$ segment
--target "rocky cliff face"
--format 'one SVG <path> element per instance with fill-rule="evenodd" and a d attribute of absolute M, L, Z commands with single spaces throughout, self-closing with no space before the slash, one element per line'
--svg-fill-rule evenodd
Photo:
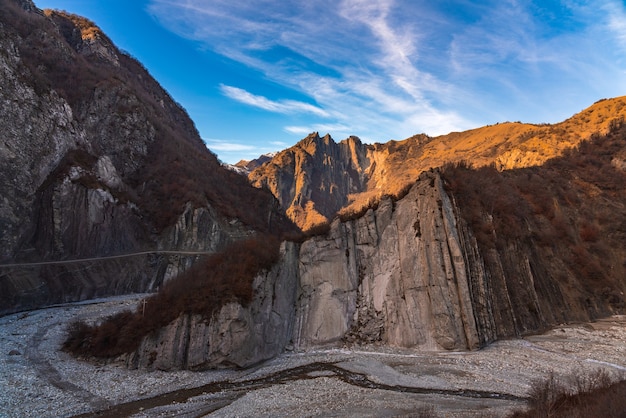
<path fill-rule="evenodd" d="M 334 221 L 327 235 L 313 238 L 302 244 L 300 255 L 300 287 L 294 336 L 294 346 L 301 349 L 343 343 L 374 344 L 428 350 L 475 349 L 497 339 L 537 332 L 562 322 L 586 320 L 617 311 L 598 289 L 595 293 L 586 291 L 583 283 L 577 291 L 558 278 L 558 274 L 569 269 L 559 252 L 539 254 L 537 248 L 527 242 L 513 242 L 502 250 L 480 247 L 474 234 L 445 190 L 438 172 L 425 172 L 402 200 L 384 199 L 376 209 L 371 209 L 361 218 L 346 222 Z M 619 282 L 612 287 L 618 294 L 623 291 L 624 283 Z"/>
<path fill-rule="evenodd" d="M 346 222 L 335 221 L 328 234 L 312 238 L 299 245 L 288 244 L 280 262 L 272 271 L 255 279 L 256 294 L 254 302 L 247 308 L 235 303 L 225 305 L 220 312 L 207 320 L 197 316 L 182 315 L 168 326 L 144 339 L 139 349 L 126 360 L 130 366 L 165 369 L 180 368 L 201 368 L 232 365 L 247 366 L 280 353 L 289 345 L 298 350 L 348 343 L 381 345 L 428 350 L 474 349 L 485 343 L 485 337 L 475 321 L 468 266 L 452 203 L 443 189 L 441 178 L 436 173 L 426 173 L 403 199 L 396 202 L 386 198 L 376 210 L 371 209 L 361 218 Z"/>
<path fill-rule="evenodd" d="M 294 335 L 294 346 L 303 349 L 331 344 L 360 343 L 433 350 L 473 349 L 495 340 L 537 332 L 560 323 L 582 321 L 622 312 L 626 306 L 624 211 L 626 175 L 617 161 L 626 147 L 626 128 L 622 122 L 615 122 L 607 136 L 582 144 L 577 150 L 537 168 L 500 172 L 493 168 L 470 170 L 461 167 L 445 170 L 446 188 L 438 170 L 423 173 L 404 198 L 396 201 L 386 198 L 360 218 L 344 222 L 335 219 L 328 233 L 303 242 L 300 252 L 300 286 Z"/>
<path fill-rule="evenodd" d="M 296 310 L 298 314 L 294 337 L 295 346 L 304 349 L 316 346 L 348 341 L 432 350 L 470 349 L 480 347 L 480 331 L 476 325 L 469 284 L 469 273 L 451 202 L 443 189 L 440 177 L 431 173 L 422 176 L 419 181 L 404 198 L 396 202 L 389 199 L 383 200 L 376 210 L 370 209 L 362 218 L 344 223 L 335 220 L 328 235 L 314 238 L 303 243 L 300 254 L 300 294 Z"/>
<path fill-rule="evenodd" d="M 131 366 L 165 368 L 200 368 L 230 365 L 245 366 L 267 358 L 286 349 L 307 350 L 322 347 L 352 345 L 386 346 L 425 351 L 478 349 L 497 339 L 515 337 L 541 331 L 558 324 L 574 321 L 585 321 L 623 311 L 626 286 L 619 261 L 623 255 L 623 233 L 613 244 L 614 250 L 604 249 L 605 269 L 579 274 L 568 257 L 571 251 L 578 253 L 582 245 L 563 240 L 543 246 L 527 238 L 507 232 L 487 213 L 481 214 L 491 226 L 492 233 L 502 236 L 502 244 L 493 247 L 476 238 L 475 225 L 461 214 L 471 208 L 459 204 L 446 188 L 438 169 L 422 174 L 405 196 L 397 200 L 386 198 L 359 218 L 343 222 L 336 218 L 328 233 L 310 238 L 299 245 L 290 244 L 273 271 L 257 278 L 255 302 L 246 308 L 231 303 L 207 321 L 184 315 L 158 333 L 145 338 L 139 351 L 130 356 Z M 536 229 L 547 229 L 541 214 L 526 219 L 527 228 L 536 238 Z M 578 260 L 586 265 L 596 263 L 591 255 L 589 260 Z M 586 211 L 578 202 L 574 211 Z M 583 173 L 578 173 L 578 182 L 584 181 Z M 618 180 L 626 176 L 618 171 Z M 517 228 L 512 223 L 504 228 Z M 601 248 L 593 241 L 592 248 Z"/>
<path fill-rule="evenodd" d="M 61 12 L 41 11 L 30 1 L 3 0 L 0 4 L 0 183 L 0 269 L 0 314 L 50 304 L 106 295 L 154 290 L 166 279 L 189 267 L 198 256 L 184 252 L 196 251 L 215 252 L 231 242 L 264 229 L 282 230 L 285 218 L 269 193 L 253 188 L 244 180 L 222 168 L 216 157 L 207 150 L 187 114 L 134 59 L 120 52 L 91 21 Z M 249 203 L 259 209 L 259 213 L 245 213 Z M 87 259 L 83 262 L 55 263 L 75 259 Z M 158 250 L 171 253 L 143 253 Z M 201 185 L 195 178 L 205 179 Z M 49 264 L 23 264 L 53 262 Z"/>
<path fill-rule="evenodd" d="M 178 369 L 189 369 L 196 370 L 220 367 L 247 367 L 274 357 L 282 352 L 291 341 L 295 314 L 293 307 L 295 302 L 297 289 L 297 245 L 285 242 L 281 250 L 281 260 L 272 269 L 257 276 L 253 285 L 255 295 L 251 303 L 245 306 L 235 302 L 227 303 L 216 313 L 209 318 L 200 315 L 184 314 L 165 327 L 144 338 L 138 350 L 123 358 L 129 367 L 167 370 Z"/>
<path fill-rule="evenodd" d="M 255 186 L 268 188 L 287 211 L 290 218 L 303 229 L 309 229 L 333 216 L 339 209 L 348 203 L 350 195 L 364 190 L 367 171 L 370 165 L 366 152 L 366 148 L 357 137 L 351 137 L 337 144 L 329 135 L 321 137 L 317 133 L 313 133 L 293 147 L 279 153 L 272 160 L 250 174 L 249 178 Z"/>

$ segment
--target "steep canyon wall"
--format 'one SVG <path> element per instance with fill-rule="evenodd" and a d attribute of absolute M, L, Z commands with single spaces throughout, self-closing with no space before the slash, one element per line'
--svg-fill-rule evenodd
<path fill-rule="evenodd" d="M 300 256 L 300 281 L 301 291 L 296 310 L 298 319 L 294 341 L 297 347 L 306 348 L 347 340 L 376 343 L 400 347 L 413 347 L 428 350 L 477 348 L 479 344 L 479 331 L 476 326 L 468 283 L 468 273 L 451 203 L 443 191 L 439 177 L 425 175 L 404 198 L 396 202 L 389 199 L 382 201 L 376 210 L 371 209 L 361 218 L 343 223 L 335 221 L 328 236 L 313 238 L 302 245 Z"/>
<path fill-rule="evenodd" d="M 424 172 L 404 197 L 398 200 L 385 199 L 360 218 L 343 222 L 335 220 L 326 234 L 313 237 L 300 244 L 289 244 L 280 262 L 272 272 L 257 277 L 255 302 L 246 308 L 232 303 L 208 319 L 183 316 L 162 331 L 147 338 L 138 352 L 131 356 L 130 365 L 157 368 L 247 366 L 268 358 L 286 349 L 299 351 L 347 344 L 385 346 L 431 351 L 477 349 L 495 340 L 537 332 L 563 322 L 587 320 L 616 311 L 605 301 L 557 279 L 556 275 L 568 269 L 556 254 L 538 254 L 536 247 L 524 242 L 513 243 L 506 251 L 481 249 L 471 229 L 459 214 L 459 209 L 446 191 L 439 171 Z M 275 339 L 267 339 L 268 328 Z"/>

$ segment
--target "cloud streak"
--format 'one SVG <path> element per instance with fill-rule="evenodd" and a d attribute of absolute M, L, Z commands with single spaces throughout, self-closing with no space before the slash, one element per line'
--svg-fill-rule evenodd
<path fill-rule="evenodd" d="M 245 152 L 257 150 L 255 146 L 238 142 L 228 141 L 216 139 L 204 139 L 205 143 L 209 146 L 209 148 L 215 151 L 226 152 L 240 152 L 245 151 Z"/>
<path fill-rule="evenodd" d="M 254 145 L 240 141 L 227 140 L 210 138 L 204 140 L 208 148 L 219 155 L 222 161 L 230 161 L 233 163 L 243 159 L 247 160 L 251 160 L 256 158 L 263 154 L 273 152 L 286 147 L 286 144 L 278 142 L 269 144 L 258 145 Z"/>
<path fill-rule="evenodd" d="M 292 133 L 298 135 L 306 135 L 312 132 L 320 132 L 323 134 L 331 132 L 336 133 L 342 134 L 349 137 L 350 127 L 339 124 L 312 124 L 314 125 L 294 126 L 287 126 L 283 129 L 287 132 Z"/>
<path fill-rule="evenodd" d="M 555 121 L 576 111 L 603 96 L 620 95 L 603 93 L 611 88 L 606 80 L 614 80 L 624 71 L 609 56 L 618 45 L 621 49 L 620 59 L 626 61 L 626 13 L 619 1 L 605 0 L 605 16 L 579 0 L 564 0 L 539 7 L 520 0 L 490 0 L 477 4 L 460 0 L 444 5 L 434 2 L 417 2 L 406 0 L 318 0 L 306 2 L 287 0 L 279 3 L 269 0 L 238 2 L 219 0 L 152 0 L 148 10 L 165 27 L 181 36 L 201 42 L 207 48 L 245 65 L 282 89 L 279 93 L 254 84 L 220 85 L 220 93 L 231 99 L 265 111 L 292 116 L 309 115 L 310 122 L 284 122 L 281 130 L 302 136 L 305 129 L 334 128 L 332 134 L 347 132 L 377 141 L 405 138 L 419 132 L 436 135 L 508 119 L 534 122 Z M 598 39 L 606 35 L 608 26 L 614 40 L 605 46 L 598 47 Z M 566 92 L 573 110 L 558 105 Z M 285 96 L 285 91 L 292 91 L 301 101 Z M 622 81 L 613 88 L 626 87 Z M 592 64 L 602 63 L 602 71 Z"/>
<path fill-rule="evenodd" d="M 397 25 L 395 14 L 399 6 L 395 1 L 367 1 L 359 0 L 299 2 L 289 0 L 279 5 L 269 1 L 231 2 L 191 0 L 180 2 L 154 0 L 150 9 L 165 26 L 179 34 L 205 43 L 218 52 L 265 74 L 268 79 L 308 97 L 317 105 L 280 98 L 270 100 L 268 94 L 253 94 L 251 87 L 222 85 L 219 90 L 229 98 L 268 111 L 286 114 L 305 113 L 329 120 L 319 121 L 310 125 L 330 125 L 346 127 L 340 131 L 374 138 L 378 141 L 409 136 L 417 132 L 443 133 L 473 125 L 451 109 L 438 109 L 429 97 L 435 95 L 440 102 L 449 102 L 455 87 L 417 67 L 418 50 L 416 25 L 405 23 Z M 278 47 L 287 52 L 283 58 L 268 57 L 268 53 Z M 289 126 L 284 131 L 294 132 Z"/>
<path fill-rule="evenodd" d="M 293 100 L 289 100 L 273 101 L 265 97 L 253 94 L 243 89 L 221 84 L 220 89 L 224 95 L 232 99 L 245 104 L 272 112 L 285 113 L 285 114 L 294 113 L 309 113 L 323 117 L 329 116 L 327 112 L 320 108 L 310 104 Z"/>

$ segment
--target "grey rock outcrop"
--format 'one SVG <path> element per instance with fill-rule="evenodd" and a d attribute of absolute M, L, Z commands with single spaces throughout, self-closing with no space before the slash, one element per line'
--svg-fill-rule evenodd
<path fill-rule="evenodd" d="M 179 369 L 188 369 L 197 370 L 220 367 L 246 367 L 274 357 L 283 352 L 291 340 L 295 315 L 294 306 L 297 289 L 297 245 L 292 243 L 284 243 L 281 249 L 281 261 L 270 270 L 257 276 L 253 284 L 255 296 L 252 302 L 246 306 L 233 302 L 226 304 L 209 318 L 198 315 L 183 314 L 167 326 L 144 338 L 138 350 L 125 358 L 128 367 L 166 370 Z"/>
<path fill-rule="evenodd" d="M 0 180 L 2 187 L 2 197 L 0 201 L 0 259 L 14 259 L 15 250 L 20 244 L 23 236 L 33 229 L 34 196 L 38 188 L 57 165 L 68 151 L 85 143 L 85 134 L 74 119 L 72 109 L 53 91 L 42 95 L 37 93 L 33 87 L 23 82 L 20 69 L 21 61 L 12 34 L 0 25 L 0 78 L 2 85 L 0 89 L 0 130 L 2 137 L 0 144 Z"/>

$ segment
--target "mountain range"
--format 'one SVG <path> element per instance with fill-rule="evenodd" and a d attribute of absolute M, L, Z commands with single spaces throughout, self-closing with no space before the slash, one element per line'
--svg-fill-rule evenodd
<path fill-rule="evenodd" d="M 253 170 L 249 175 L 252 184 L 269 189 L 280 202 L 291 219 L 305 231 L 332 219 L 335 215 L 356 212 L 385 195 L 396 195 L 415 181 L 421 172 L 447 163 L 465 161 L 476 167 L 494 164 L 498 170 L 537 166 L 573 147 L 595 134 L 605 134 L 614 120 L 626 117 L 626 96 L 600 101 L 559 124 L 529 124 L 517 122 L 506 122 L 462 132 L 456 132 L 436 137 L 419 134 L 401 141 L 390 141 L 385 143 L 365 144 L 354 136 L 337 143 L 328 135 L 321 138 L 318 133 L 313 133 L 292 147 L 278 153 L 268 162 Z"/>
<path fill-rule="evenodd" d="M 199 257 L 196 253 L 212 253 L 237 240 L 258 232 L 295 230 L 269 192 L 250 186 L 245 178 L 225 168 L 205 146 L 188 115 L 135 59 L 117 49 L 103 32 L 87 19 L 61 12 L 38 10 L 31 1 L 1 1 L 0 49 L 2 53 L 0 104 L 2 139 L 0 183 L 3 199 L 0 203 L 0 259 L 5 264 L 22 264 L 19 268 L 3 267 L 0 283 L 0 313 L 120 293 L 152 291 L 160 286 L 164 279 L 191 265 Z M 77 259 L 91 259 L 85 262 L 59 263 Z M 108 262 L 98 262 L 103 257 L 109 257 Z M 35 264 L 53 261 L 57 264 Z"/>

